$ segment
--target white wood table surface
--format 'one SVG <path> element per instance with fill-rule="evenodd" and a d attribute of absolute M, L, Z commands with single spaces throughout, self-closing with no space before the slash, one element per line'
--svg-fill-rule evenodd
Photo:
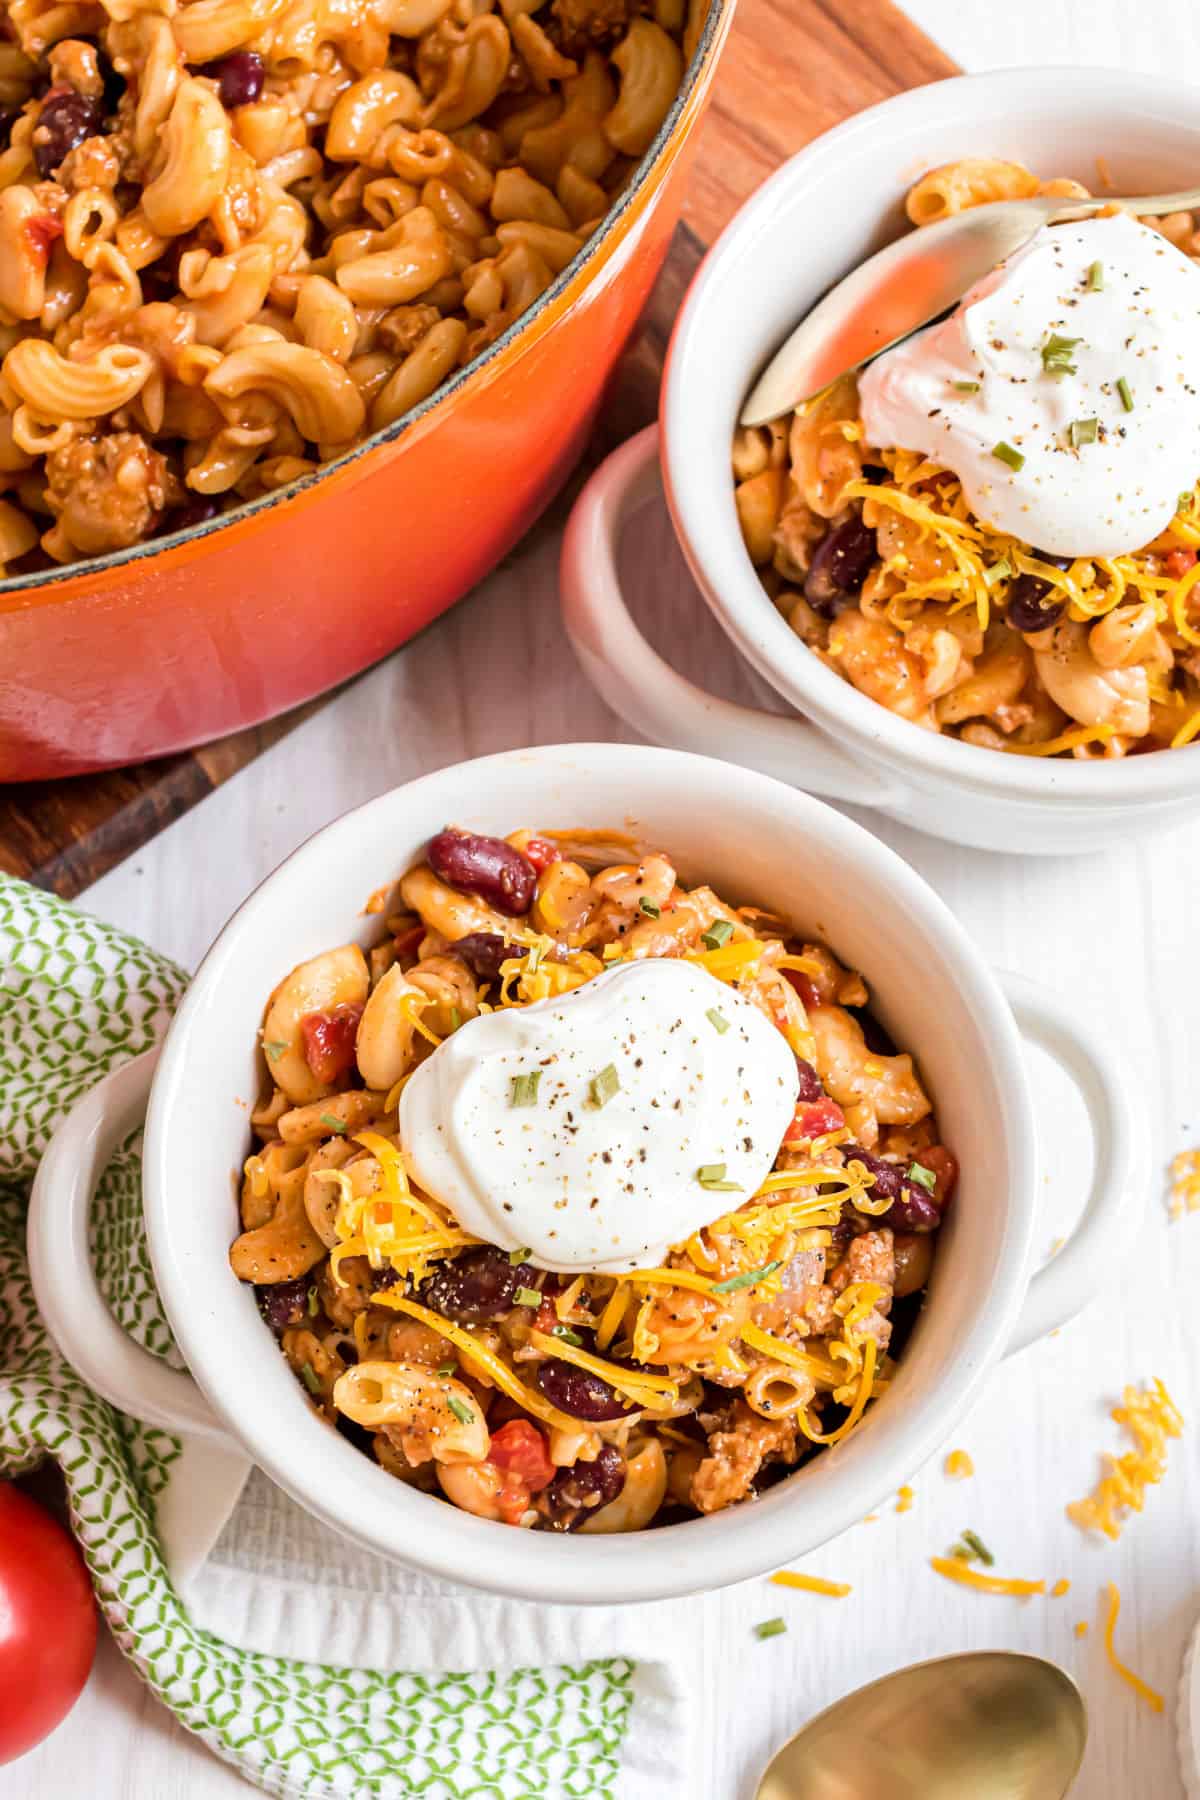
<path fill-rule="evenodd" d="M 1173 1699 L 1187 1637 L 1200 1614 L 1200 1481 L 1195 1428 L 1173 1447 L 1169 1474 L 1116 1546 L 1087 1543 L 1064 1516 L 1064 1505 L 1093 1487 L 1102 1451 L 1127 1447 L 1107 1414 L 1125 1384 L 1162 1376 L 1189 1420 L 1200 1411 L 1200 1372 L 1192 1321 L 1200 1278 L 1200 1217 L 1167 1223 L 1164 1171 L 1173 1151 L 1200 1141 L 1200 974 L 1194 954 L 1193 895 L 1200 880 L 1200 828 L 1088 858 L 1024 860 L 976 855 L 860 815 L 938 888 L 993 960 L 1058 988 L 1111 1030 L 1149 1109 L 1154 1141 L 1142 1244 L 1075 1323 L 1004 1365 L 953 1442 L 969 1450 L 978 1471 L 972 1482 L 947 1481 L 939 1458 L 913 1476 L 914 1504 L 904 1515 L 887 1509 L 807 1560 L 807 1569 L 853 1583 L 853 1595 L 838 1602 L 753 1584 L 706 1600 L 703 1718 L 712 1800 L 744 1800 L 770 1747 L 821 1706 L 890 1667 L 960 1649 L 1004 1646 L 1051 1656 L 1077 1675 L 1091 1706 L 1092 1743 L 1077 1792 L 1090 1800 L 1182 1800 L 1174 1746 Z M 351 805 L 436 766 L 523 743 L 628 737 L 579 674 L 558 622 L 553 543 L 519 579 L 501 574 L 411 645 L 357 683 L 85 896 L 83 904 L 191 966 L 243 895 L 303 838 Z M 0 1771 L 1 1800 L 232 1800 L 253 1790 L 191 1739 L 141 1685 L 106 1638 L 86 1693 L 66 1723 L 38 1751 Z M 1073 60 L 1178 73 L 1200 62 L 1200 17 L 1170 0 L 1013 1 L 992 9 L 951 0 L 910 0 L 910 12 L 967 68 Z M 735 699 L 766 696 L 742 670 L 694 594 L 663 520 L 650 517 L 637 532 L 643 621 L 684 672 Z M 1081 1109 L 1049 1064 L 1034 1069 L 1045 1127 L 1044 1240 L 1047 1252 L 1080 1202 L 1087 1175 Z M 1022 1601 L 976 1595 L 944 1583 L 927 1566 L 968 1525 L 983 1536 L 1008 1574 L 1071 1580 L 1066 1598 Z M 1170 1703 L 1159 1718 L 1107 1669 L 1101 1639 L 1100 1591 L 1115 1579 L 1125 1597 L 1117 1642 L 1125 1657 Z M 788 1634 L 756 1642 L 752 1623 L 781 1613 Z"/>

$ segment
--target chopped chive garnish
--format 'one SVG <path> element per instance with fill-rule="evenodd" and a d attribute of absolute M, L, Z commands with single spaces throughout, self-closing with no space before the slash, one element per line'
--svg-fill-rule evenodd
<path fill-rule="evenodd" d="M 956 380 L 951 384 L 956 391 L 964 393 L 973 393 L 979 391 L 981 385 L 978 381 L 962 380 Z"/>
<path fill-rule="evenodd" d="M 269 1060 L 275 1062 L 288 1048 L 288 1044 L 284 1041 L 271 1041 L 264 1044 L 264 1050 Z"/>
<path fill-rule="evenodd" d="M 933 1171 L 922 1165 L 914 1160 L 907 1172 L 908 1179 L 919 1184 L 930 1192 L 934 1192 L 936 1188 L 936 1177 Z"/>
<path fill-rule="evenodd" d="M 1134 401 L 1133 394 L 1127 379 L 1123 375 L 1116 384 L 1122 407 L 1125 412 L 1131 412 L 1134 408 Z"/>
<path fill-rule="evenodd" d="M 452 1030 L 457 1030 L 461 1024 L 461 1015 L 457 1006 L 450 1009 L 449 1017 Z"/>
<path fill-rule="evenodd" d="M 447 1398 L 449 1407 L 455 1418 L 464 1425 L 473 1423 L 474 1414 L 470 1406 L 465 1403 L 455 1395 L 451 1394 Z"/>
<path fill-rule="evenodd" d="M 1068 429 L 1072 448 L 1077 448 L 1096 442 L 1098 437 L 1099 423 L 1097 418 L 1074 420 Z"/>
<path fill-rule="evenodd" d="M 950 1557 L 963 1562 L 970 1562 L 975 1560 L 974 1553 L 964 1544 L 960 1542 L 951 1546 L 948 1552 Z"/>
<path fill-rule="evenodd" d="M 759 1640 L 763 1640 L 787 1633 L 787 1624 L 781 1616 L 758 1623 L 754 1627 L 754 1634 Z"/>
<path fill-rule="evenodd" d="M 661 915 L 661 909 L 658 905 L 647 899 L 643 898 L 639 902 L 639 908 L 642 913 L 651 918 L 658 919 Z"/>
<path fill-rule="evenodd" d="M 740 1186 L 726 1179 L 726 1164 L 722 1162 L 709 1165 L 700 1166 L 696 1171 L 696 1178 L 700 1185 L 709 1190 L 739 1192 L 744 1191 Z"/>
<path fill-rule="evenodd" d="M 781 1266 L 781 1261 L 775 1260 L 756 1269 L 728 1279 L 724 1282 L 714 1285 L 710 1292 L 717 1294 L 726 1294 L 736 1292 L 754 1285 L 767 1277 Z"/>
<path fill-rule="evenodd" d="M 511 1266 L 515 1267 L 527 1260 L 531 1253 L 529 1247 L 518 1247 L 509 1253 L 509 1262 Z"/>
<path fill-rule="evenodd" d="M 320 1122 L 328 1127 L 331 1131 L 342 1134 L 346 1133 L 348 1129 L 347 1122 L 330 1113 L 324 1112 L 319 1115 Z"/>
<path fill-rule="evenodd" d="M 307 1310 L 310 1317 L 315 1317 L 319 1309 L 319 1300 L 317 1288 L 314 1286 L 309 1286 L 307 1293 Z"/>
<path fill-rule="evenodd" d="M 456 1362 L 449 1362 L 438 1367 L 436 1371 L 437 1375 L 442 1378 L 449 1378 L 455 1374 L 458 1366 Z"/>
<path fill-rule="evenodd" d="M 310 1364 L 304 1363 L 299 1370 L 300 1377 L 310 1394 L 316 1395 L 321 1392 L 321 1386 L 319 1378 Z"/>
<path fill-rule="evenodd" d="M 538 1069 L 511 1077 L 510 1107 L 524 1107 L 536 1105 L 538 1088 L 542 1071 Z"/>
<path fill-rule="evenodd" d="M 590 1080 L 589 1087 L 589 1094 L 592 1104 L 601 1108 L 619 1091 L 620 1081 L 614 1065 L 609 1064 Z"/>
<path fill-rule="evenodd" d="M 562 1323 L 552 1326 L 550 1335 L 558 1339 L 575 1346 L 580 1346 L 583 1341 L 581 1336 Z"/>
<path fill-rule="evenodd" d="M 719 949 L 731 938 L 733 931 L 733 925 L 725 920 L 717 920 L 702 934 L 701 941 L 711 950 Z"/>
<path fill-rule="evenodd" d="M 1097 260 L 1090 265 L 1087 274 L 1087 286 L 1090 291 L 1101 291 L 1104 286 L 1104 266 L 1102 261 Z"/>
<path fill-rule="evenodd" d="M 984 570 L 984 578 L 986 585 L 990 588 L 999 582 L 1009 578 L 1013 573 L 1011 565 L 1007 558 L 1002 558 Z"/>
<path fill-rule="evenodd" d="M 1018 471 L 1024 466 L 1025 456 L 1006 442 L 1002 440 L 993 447 L 991 453 L 994 458 L 1003 462 L 1014 471 Z"/>
<path fill-rule="evenodd" d="M 706 1011 L 706 1016 L 717 1032 L 723 1035 L 730 1027 L 730 1022 L 717 1008 L 711 1008 Z"/>
<path fill-rule="evenodd" d="M 540 1290 L 526 1286 L 521 1286 L 516 1289 L 514 1296 L 514 1304 L 520 1306 L 540 1307 L 543 1297 Z"/>
<path fill-rule="evenodd" d="M 1194 496 L 1194 490 L 1186 490 L 1180 492 L 1177 502 L 1176 512 L 1181 513 L 1187 511 L 1191 506 Z"/>
<path fill-rule="evenodd" d="M 1071 360 L 1071 352 L 1083 340 L 1079 338 L 1071 338 L 1052 333 L 1047 339 L 1041 350 L 1044 371 L 1054 377 L 1077 373 L 1076 366 Z"/>
<path fill-rule="evenodd" d="M 970 1549 L 986 1566 L 990 1567 L 994 1566 L 995 1560 L 994 1556 L 978 1536 L 972 1530 L 964 1530 L 961 1535 L 963 1541 Z"/>

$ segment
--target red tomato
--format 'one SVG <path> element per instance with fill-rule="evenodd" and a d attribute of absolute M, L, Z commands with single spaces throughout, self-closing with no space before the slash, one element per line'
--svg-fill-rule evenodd
<path fill-rule="evenodd" d="M 61 220 L 51 213 L 34 215 L 25 222 L 24 230 L 27 242 L 36 260 L 44 267 L 48 261 L 52 245 L 63 233 L 64 228 Z"/>
<path fill-rule="evenodd" d="M 825 1098 L 818 1101 L 797 1106 L 795 1116 L 784 1137 L 784 1144 L 791 1144 L 804 1140 L 811 1140 L 824 1134 L 844 1128 L 845 1120 L 841 1107 L 831 1099 Z"/>
<path fill-rule="evenodd" d="M 306 1059 L 316 1079 L 327 1084 L 335 1083 L 354 1063 L 356 1031 L 363 1012 L 363 1006 L 343 1003 L 328 1011 L 310 1013 L 299 1021 Z"/>
<path fill-rule="evenodd" d="M 806 1011 L 810 1012 L 821 1004 L 817 991 L 809 977 L 799 971 L 784 969 L 782 973 L 798 995 Z"/>
<path fill-rule="evenodd" d="M 522 852 L 526 858 L 539 873 L 561 858 L 561 853 L 558 848 L 552 841 L 535 836 L 530 838 L 525 844 Z"/>
<path fill-rule="evenodd" d="M 958 1176 L 958 1165 L 956 1157 L 949 1149 L 941 1145 L 934 1145 L 918 1152 L 915 1159 L 920 1165 L 928 1169 L 935 1176 L 934 1200 L 939 1207 L 944 1207 L 953 1192 Z"/>
<path fill-rule="evenodd" d="M 0 1484 L 0 1764 L 25 1754 L 53 1731 L 74 1705 L 87 1680 L 96 1645 L 97 1618 L 88 1575 L 80 1553 L 69 1533 L 22 1491 L 10 1484 Z"/>
<path fill-rule="evenodd" d="M 543 1434 L 526 1419 L 514 1419 L 500 1428 L 491 1438 L 488 1460 L 523 1484 L 533 1494 L 549 1485 L 557 1470 L 548 1455 L 547 1441 Z"/>
<path fill-rule="evenodd" d="M 1167 573 L 1174 579 L 1182 578 L 1195 564 L 1197 559 L 1197 550 L 1179 548 L 1168 552 L 1164 558 L 1164 565 Z"/>

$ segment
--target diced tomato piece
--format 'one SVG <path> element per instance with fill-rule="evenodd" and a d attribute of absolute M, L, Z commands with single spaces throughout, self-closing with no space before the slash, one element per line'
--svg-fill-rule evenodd
<path fill-rule="evenodd" d="M 559 1322 L 557 1313 L 553 1300 L 549 1298 L 543 1298 L 537 1312 L 534 1322 L 535 1329 L 548 1334 Z"/>
<path fill-rule="evenodd" d="M 363 1010 L 361 1005 L 342 1003 L 327 1011 L 315 1012 L 304 1016 L 300 1022 L 306 1060 L 316 1079 L 327 1084 L 335 1083 L 354 1063 L 356 1034 Z"/>
<path fill-rule="evenodd" d="M 798 995 L 806 1011 L 811 1011 L 821 1004 L 818 993 L 809 977 L 799 971 L 784 969 L 782 973 Z"/>
<path fill-rule="evenodd" d="M 34 215 L 25 222 L 24 231 L 28 243 L 33 254 L 43 266 L 48 262 L 52 245 L 62 234 L 64 229 L 62 221 L 52 213 Z"/>
<path fill-rule="evenodd" d="M 1178 548 L 1167 553 L 1164 558 L 1164 565 L 1167 573 L 1174 579 L 1178 579 L 1185 575 L 1197 562 L 1197 550 Z"/>
<path fill-rule="evenodd" d="M 934 1145 L 920 1151 L 914 1159 L 930 1171 L 935 1177 L 934 1201 L 942 1209 L 951 1197 L 958 1177 L 958 1162 L 953 1153 L 943 1145 Z"/>
<path fill-rule="evenodd" d="M 497 1510 L 501 1522 L 513 1526 L 518 1526 L 523 1516 L 529 1508 L 533 1496 L 527 1483 L 512 1475 L 508 1475 L 496 1499 Z"/>
<path fill-rule="evenodd" d="M 426 927 L 423 922 L 419 922 L 395 937 L 394 942 L 395 951 L 398 959 L 416 955 L 420 944 L 426 933 Z"/>
<path fill-rule="evenodd" d="M 538 1493 L 548 1486 L 557 1471 L 548 1454 L 547 1439 L 528 1419 L 518 1418 L 507 1423 L 492 1435 L 488 1456 L 489 1461 L 524 1484 L 529 1493 Z"/>
<path fill-rule="evenodd" d="M 842 1129 L 845 1125 L 844 1113 L 839 1105 L 828 1097 L 817 1101 L 798 1105 L 792 1123 L 785 1134 L 784 1143 L 791 1144 L 804 1140 L 812 1140 L 829 1132 Z"/>
<path fill-rule="evenodd" d="M 522 853 L 538 873 L 542 872 L 554 862 L 561 859 L 561 852 L 551 840 L 534 836 L 530 838 L 524 845 Z"/>

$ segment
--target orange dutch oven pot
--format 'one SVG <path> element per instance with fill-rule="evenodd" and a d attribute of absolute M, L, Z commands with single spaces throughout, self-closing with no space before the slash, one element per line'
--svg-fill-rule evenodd
<path fill-rule="evenodd" d="M 583 448 L 609 375 L 652 288 L 679 214 L 690 149 L 736 0 L 715 0 L 677 100 L 632 183 L 579 258 L 505 335 L 421 406 L 347 455 L 281 492 L 198 527 L 58 572 L 0 581 L 0 781 L 55 777 L 162 755 L 261 721 L 349 678 L 411 637 L 483 577 L 526 531 L 563 482 Z"/>

